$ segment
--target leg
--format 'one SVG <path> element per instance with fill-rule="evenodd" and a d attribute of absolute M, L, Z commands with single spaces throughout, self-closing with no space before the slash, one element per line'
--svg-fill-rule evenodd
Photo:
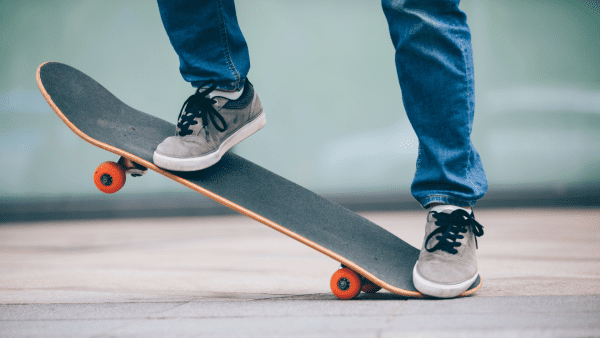
<path fill-rule="evenodd" d="M 466 22 L 466 16 L 458 7 L 459 0 L 409 0 L 401 1 L 383 0 L 384 12 L 388 21 L 392 40 L 396 50 L 396 65 L 406 112 L 419 140 L 419 153 L 415 177 L 411 188 L 413 196 L 425 207 L 435 203 L 452 204 L 465 207 L 473 205 L 487 191 L 487 182 L 480 158 L 470 139 L 474 113 L 474 78 L 470 32 Z"/>
<path fill-rule="evenodd" d="M 396 65 L 406 112 L 419 140 L 419 153 L 416 172 L 411 189 L 414 197 L 425 207 L 436 205 L 428 214 L 424 241 L 418 261 L 413 271 L 413 283 L 420 292 L 435 297 L 448 298 L 457 296 L 469 288 L 478 277 L 476 254 L 476 237 L 483 235 L 482 226 L 475 221 L 472 211 L 461 207 L 470 207 L 486 192 L 487 182 L 480 158 L 470 139 L 474 110 L 473 64 L 469 30 L 464 13 L 458 8 L 459 0 L 382 0 L 383 6 L 396 52 Z"/>
<path fill-rule="evenodd" d="M 242 89 L 250 67 L 248 47 L 238 24 L 233 0 L 207 0 L 201 1 L 179 0 L 158 0 L 159 9 L 163 23 L 172 45 L 180 59 L 180 71 L 184 79 L 196 87 L 210 79 L 216 81 L 218 90 L 235 91 Z"/>
<path fill-rule="evenodd" d="M 162 20 L 170 40 L 180 60 L 180 71 L 184 79 L 199 89 L 185 101 L 179 113 L 176 130 L 176 135 L 168 138 L 158 145 L 153 155 L 154 163 L 161 168 L 178 171 L 192 171 L 204 169 L 217 163 L 228 150 L 263 127 L 266 121 L 261 103 L 251 83 L 246 78 L 250 65 L 247 46 L 238 24 L 233 0 L 158 0 Z"/>

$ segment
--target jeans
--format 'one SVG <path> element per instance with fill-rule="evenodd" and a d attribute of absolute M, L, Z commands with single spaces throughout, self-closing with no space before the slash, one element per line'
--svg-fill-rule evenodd
<path fill-rule="evenodd" d="M 243 88 L 250 66 L 248 47 L 238 24 L 233 0 L 158 0 L 159 9 L 162 21 L 171 43 L 179 57 L 180 63 L 180 71 L 185 81 L 189 82 L 196 87 L 203 82 L 209 79 L 216 80 L 218 89 L 228 91 L 236 91 Z"/>
<path fill-rule="evenodd" d="M 458 7 L 460 0 L 382 0 L 383 10 L 388 22 L 391 38 L 396 51 L 395 57 L 397 73 L 401 88 L 404 106 L 410 122 L 419 140 L 419 151 L 414 179 L 411 188 L 412 195 L 424 208 L 434 203 L 449 204 L 466 207 L 474 205 L 487 191 L 487 181 L 481 160 L 470 139 L 474 115 L 474 77 L 470 30 L 466 22 L 466 16 Z M 199 1 L 177 0 L 158 0 L 162 20 L 170 40 L 180 59 L 180 70 L 184 79 L 196 86 L 203 81 L 214 78 L 220 90 L 237 90 L 242 88 L 250 66 L 248 48 L 237 21 L 233 0 L 211 0 Z"/>

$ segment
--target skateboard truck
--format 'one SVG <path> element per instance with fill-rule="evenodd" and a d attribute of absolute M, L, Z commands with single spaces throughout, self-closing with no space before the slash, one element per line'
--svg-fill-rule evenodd
<path fill-rule="evenodd" d="M 330 282 L 330 287 L 334 295 L 339 299 L 345 300 L 357 297 L 361 291 L 369 294 L 378 292 L 381 288 L 381 287 L 342 264 L 339 270 L 336 271 L 332 276 Z"/>
<path fill-rule="evenodd" d="M 122 188 L 125 183 L 127 174 L 129 174 L 133 177 L 138 177 L 143 175 L 147 172 L 147 168 L 136 163 L 124 157 L 120 157 L 118 162 L 107 161 L 97 167 L 94 174 L 94 183 L 99 190 L 105 193 L 111 194 L 116 192 Z"/>

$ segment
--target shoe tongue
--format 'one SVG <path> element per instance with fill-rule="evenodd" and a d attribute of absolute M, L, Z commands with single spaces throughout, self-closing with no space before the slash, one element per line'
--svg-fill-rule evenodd
<path fill-rule="evenodd" d="M 445 213 L 451 213 L 456 210 L 459 209 L 465 210 L 467 213 L 471 214 L 472 210 L 452 205 L 439 205 L 434 207 L 429 211 L 434 211 L 440 213 L 444 212 Z"/>

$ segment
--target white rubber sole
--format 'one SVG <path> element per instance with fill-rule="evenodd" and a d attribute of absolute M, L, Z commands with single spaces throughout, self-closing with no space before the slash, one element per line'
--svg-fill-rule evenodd
<path fill-rule="evenodd" d="M 419 274 L 417 268 L 418 260 L 414 267 L 413 272 L 413 282 L 416 289 L 423 294 L 426 295 L 439 298 L 453 298 L 458 296 L 468 289 L 474 282 L 478 278 L 478 273 L 475 274 L 475 276 L 468 280 L 460 283 L 454 284 L 440 284 L 432 282 L 426 279 Z"/>
<path fill-rule="evenodd" d="M 266 125 L 266 116 L 264 111 L 252 121 L 233 134 L 221 143 L 220 147 L 215 151 L 207 155 L 199 157 L 182 159 L 178 158 L 174 158 L 159 154 L 154 151 L 153 159 L 155 164 L 159 167 L 170 170 L 177 171 L 195 171 L 207 168 L 217 163 L 226 152 L 234 146 L 242 141 L 262 128 Z"/>

